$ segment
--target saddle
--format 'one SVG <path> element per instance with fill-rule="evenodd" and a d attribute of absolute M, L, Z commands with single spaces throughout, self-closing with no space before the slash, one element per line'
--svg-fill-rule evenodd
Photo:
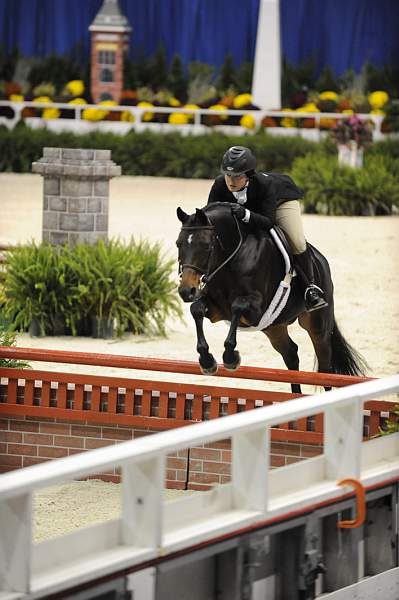
<path fill-rule="evenodd" d="M 274 224 L 273 229 L 277 235 L 278 239 L 281 243 L 286 254 L 288 258 L 290 266 L 289 270 L 292 272 L 294 271 L 293 254 L 291 247 L 284 232 L 281 228 Z M 287 260 L 280 246 L 271 232 L 269 234 L 278 249 L 282 254 L 284 259 Z"/>

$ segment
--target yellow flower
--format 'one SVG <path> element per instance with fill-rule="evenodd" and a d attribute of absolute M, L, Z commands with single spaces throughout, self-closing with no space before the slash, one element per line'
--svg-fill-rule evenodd
<path fill-rule="evenodd" d="M 24 100 L 24 96 L 19 94 L 12 94 L 9 96 L 9 100 L 12 102 L 23 102 Z"/>
<path fill-rule="evenodd" d="M 233 104 L 234 108 L 240 108 L 246 105 L 251 104 L 252 104 L 252 95 L 249 93 L 245 93 L 237 95 L 234 99 Z"/>
<path fill-rule="evenodd" d="M 247 115 L 243 115 L 240 120 L 240 124 L 241 126 L 246 128 L 251 129 L 255 128 L 255 120 L 253 116 L 248 114 Z"/>
<path fill-rule="evenodd" d="M 112 100 L 103 100 L 98 103 L 98 105 L 105 106 L 118 106 L 118 103 L 116 101 Z"/>
<path fill-rule="evenodd" d="M 368 100 L 373 109 L 379 109 L 383 107 L 389 100 L 389 98 L 388 94 L 384 91 L 376 91 L 371 93 L 370 93 L 368 97 Z"/>
<path fill-rule="evenodd" d="M 41 96 L 34 98 L 33 102 L 44 103 L 52 103 L 52 100 L 47 96 Z"/>
<path fill-rule="evenodd" d="M 286 117 L 282 119 L 281 124 L 282 126 L 287 128 L 291 128 L 295 127 L 295 120 L 292 118 Z"/>
<path fill-rule="evenodd" d="M 83 111 L 82 115 L 83 119 L 91 121 L 98 121 L 104 119 L 107 115 L 109 111 L 100 110 L 95 108 L 90 108 L 83 110 Z"/>
<path fill-rule="evenodd" d="M 351 109 L 345 109 L 341 111 L 343 113 L 341 114 L 346 114 L 350 115 L 354 114 L 354 111 Z"/>
<path fill-rule="evenodd" d="M 324 91 L 319 94 L 319 99 L 322 100 L 329 100 L 338 101 L 339 97 L 337 93 L 333 91 Z"/>
<path fill-rule="evenodd" d="M 60 114 L 60 110 L 56 108 L 48 108 L 44 109 L 42 114 L 42 118 L 46 120 L 56 119 L 59 118 Z"/>
<path fill-rule="evenodd" d="M 289 128 L 297 126 L 296 125 L 296 121 L 294 118 L 290 117 L 286 117 L 281 119 L 281 126 Z M 288 108 L 284 108 L 283 107 L 282 112 L 293 112 L 292 109 Z"/>
<path fill-rule="evenodd" d="M 174 113 L 170 114 L 168 119 L 168 123 L 178 125 L 182 124 L 183 125 L 188 123 L 189 119 L 188 120 L 189 115 L 182 113 Z"/>
<path fill-rule="evenodd" d="M 78 97 L 73 99 L 69 101 L 68 100 L 68 104 L 77 105 L 87 104 L 87 102 L 85 99 Z"/>
<path fill-rule="evenodd" d="M 181 106 L 181 102 L 177 99 L 174 97 L 170 97 L 169 100 L 169 106 L 173 107 L 177 107 Z"/>
<path fill-rule="evenodd" d="M 135 120 L 135 118 L 133 114 L 129 111 L 127 110 L 123 110 L 125 111 L 122 111 L 120 119 L 121 121 L 130 122 L 134 122 Z"/>
<path fill-rule="evenodd" d="M 216 105 L 209 106 L 209 110 L 213 110 L 217 111 L 224 112 L 227 110 L 226 106 L 225 106 L 221 104 L 214 104 Z M 220 118 L 222 120 L 226 120 L 228 117 L 228 115 L 221 115 Z"/>
<path fill-rule="evenodd" d="M 154 118 L 154 113 L 152 112 L 144 112 L 142 115 L 142 120 L 145 121 L 150 121 Z M 136 105 L 140 108 L 152 108 L 155 106 L 151 103 L 146 101 L 141 101 Z"/>
<path fill-rule="evenodd" d="M 371 114 L 379 116 L 385 116 L 385 112 L 382 110 L 378 108 L 375 108 L 371 110 L 370 113 Z"/>
<path fill-rule="evenodd" d="M 186 104 L 182 107 L 184 108 L 194 110 L 198 110 L 199 108 L 199 106 L 195 104 Z M 194 116 L 193 114 L 189 114 L 187 113 L 186 115 L 189 121 L 193 121 L 194 120 Z"/>
<path fill-rule="evenodd" d="M 84 84 L 82 80 L 71 80 L 65 86 L 70 95 L 75 96 L 81 96 L 84 92 L 85 88 Z"/>
<path fill-rule="evenodd" d="M 312 102 L 310 102 L 295 110 L 297 110 L 299 112 L 307 112 L 311 113 L 316 112 L 320 112 L 320 111 L 317 106 Z"/>

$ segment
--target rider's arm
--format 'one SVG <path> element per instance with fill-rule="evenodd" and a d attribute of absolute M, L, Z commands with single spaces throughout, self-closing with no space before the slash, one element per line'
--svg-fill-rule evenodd
<path fill-rule="evenodd" d="M 250 225 L 257 229 L 269 230 L 275 224 L 277 201 L 277 192 L 276 188 L 273 184 L 273 182 L 268 180 L 267 182 L 258 182 L 257 195 L 259 210 L 253 211 L 248 211 L 249 213 L 244 220 Z"/>
<path fill-rule="evenodd" d="M 225 202 L 230 200 L 229 197 L 226 197 L 227 194 L 230 195 L 228 192 L 226 187 L 224 183 L 224 176 L 218 176 L 215 180 L 213 184 L 209 193 L 207 204 L 215 202 Z"/>

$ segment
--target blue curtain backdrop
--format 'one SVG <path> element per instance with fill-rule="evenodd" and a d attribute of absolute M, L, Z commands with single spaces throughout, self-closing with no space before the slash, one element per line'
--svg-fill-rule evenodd
<path fill-rule="evenodd" d="M 318 70 L 328 63 L 337 75 L 349 68 L 359 71 L 364 61 L 370 61 L 377 66 L 399 62 L 399 0 L 301 0 L 280 0 L 282 51 L 290 63 L 297 64 L 311 56 L 315 58 Z M 133 28 L 129 53 L 134 57 L 141 52 L 146 56 L 152 55 L 160 43 L 165 46 L 169 60 L 177 52 L 185 64 L 195 60 L 220 66 L 227 52 L 232 54 L 235 64 L 254 59 L 259 4 L 259 0 L 120 0 L 120 5 Z M 9 51 L 17 47 L 24 56 L 45 56 L 52 52 L 63 55 L 79 47 L 82 53 L 88 57 L 89 45 L 88 28 L 102 4 L 102 0 L 0 0 L 0 43 Z"/>

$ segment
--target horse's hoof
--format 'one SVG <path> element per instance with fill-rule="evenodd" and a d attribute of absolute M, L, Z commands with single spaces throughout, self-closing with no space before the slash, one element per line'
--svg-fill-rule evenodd
<path fill-rule="evenodd" d="M 212 375 L 216 373 L 218 369 L 218 366 L 216 361 L 212 355 L 210 355 L 211 359 L 206 361 L 200 359 L 199 363 L 202 374 L 207 375 Z"/>
<path fill-rule="evenodd" d="M 234 351 L 234 357 L 233 361 L 229 362 L 226 362 L 224 355 L 223 358 L 223 363 L 226 370 L 232 371 L 236 371 L 239 367 L 241 363 L 241 359 L 240 355 L 238 351 Z"/>

